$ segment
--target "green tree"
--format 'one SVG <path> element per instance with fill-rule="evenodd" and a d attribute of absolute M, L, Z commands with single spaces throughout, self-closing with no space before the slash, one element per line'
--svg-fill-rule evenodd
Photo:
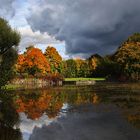
<path fill-rule="evenodd" d="M 12 78 L 13 74 L 13 67 L 16 61 L 17 57 L 17 47 L 20 41 L 20 37 L 19 33 L 15 30 L 13 30 L 10 26 L 7 21 L 1 18 L 0 19 L 0 88 L 6 84 L 8 80 L 9 81 Z"/>
<path fill-rule="evenodd" d="M 75 60 L 71 59 L 67 60 L 65 62 L 66 67 L 65 65 L 65 72 L 64 76 L 68 78 L 75 78 L 77 75 L 77 68 Z"/>
<path fill-rule="evenodd" d="M 132 36 L 128 37 L 128 39 L 123 43 L 127 43 L 126 42 L 128 43 L 130 42 L 133 43 L 131 42 L 137 43 L 135 42 L 140 42 L 140 33 L 134 33 Z"/>
<path fill-rule="evenodd" d="M 93 76 L 96 77 L 106 77 L 106 78 L 111 80 L 112 78 L 112 80 L 118 78 L 120 75 L 120 68 L 118 64 L 119 63 L 114 62 L 111 58 L 111 56 L 105 56 L 100 62 L 97 66 L 95 71 L 94 72 Z"/>
<path fill-rule="evenodd" d="M 89 64 L 87 60 L 77 59 L 75 60 L 76 64 L 76 68 L 77 74 L 76 72 L 76 77 L 89 77 L 90 75 L 89 71 L 90 72 Z"/>
<path fill-rule="evenodd" d="M 1 18 L 0 19 L 0 59 L 1 63 L 3 61 L 3 57 L 4 53 L 6 53 L 9 49 L 13 47 L 18 46 L 18 45 L 20 41 L 20 37 L 19 33 L 15 30 L 13 30 L 6 20 Z"/>
<path fill-rule="evenodd" d="M 8 81 L 12 79 L 14 76 L 14 64 L 16 63 L 17 57 L 17 52 L 14 48 L 10 48 L 7 52 L 3 54 L 3 61 L 1 62 L 0 69 L 0 88 L 5 85 L 6 85 Z"/>

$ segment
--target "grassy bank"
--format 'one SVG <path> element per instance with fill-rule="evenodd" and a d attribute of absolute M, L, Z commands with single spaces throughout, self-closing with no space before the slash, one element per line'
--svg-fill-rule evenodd
<path fill-rule="evenodd" d="M 3 90 L 15 90 L 22 87 L 20 86 L 22 85 L 17 85 L 9 84 L 2 87 Z"/>
<path fill-rule="evenodd" d="M 64 81 L 103 81 L 107 79 L 104 78 L 65 78 Z"/>
<path fill-rule="evenodd" d="M 106 79 L 104 78 L 65 78 L 64 81 L 103 81 Z M 22 88 L 25 88 L 25 85 L 23 84 L 18 83 L 20 84 L 16 83 L 13 83 L 15 84 L 9 84 L 2 87 L 3 90 L 14 90 Z M 28 88 L 30 88 L 29 86 Z M 38 84 L 37 83 L 37 85 L 38 85 Z"/>

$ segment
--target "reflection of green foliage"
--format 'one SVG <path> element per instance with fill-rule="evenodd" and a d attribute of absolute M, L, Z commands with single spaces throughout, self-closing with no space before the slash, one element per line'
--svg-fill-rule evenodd
<path fill-rule="evenodd" d="M 13 128 L 14 126 L 18 127 L 19 121 L 19 116 L 14 107 L 12 103 L 12 97 L 5 93 L 0 93 L 0 102 L 1 100 L 0 105 L 0 140 L 21 140 L 22 138 L 20 130 L 17 128 Z"/>
<path fill-rule="evenodd" d="M 19 121 L 19 116 L 14 107 L 12 103 L 11 97 L 5 93 L 4 95 L 2 94 L 0 94 L 0 101 L 1 99 L 0 108 L 0 112 L 1 116 L 0 121 L 7 125 L 7 126 L 12 127 L 16 124 L 18 125 Z"/>
<path fill-rule="evenodd" d="M 1 125 L 0 128 L 0 140 L 22 140 L 22 138 L 21 133 L 19 129 L 14 129 L 10 127 L 8 127 Z"/>

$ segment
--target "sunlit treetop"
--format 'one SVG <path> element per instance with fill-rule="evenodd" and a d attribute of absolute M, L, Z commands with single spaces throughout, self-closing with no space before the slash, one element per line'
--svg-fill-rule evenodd
<path fill-rule="evenodd" d="M 61 56 L 56 49 L 57 48 L 51 47 L 53 46 L 48 46 L 45 51 L 44 55 L 45 55 L 47 60 L 48 60 L 51 67 L 51 71 L 54 72 L 60 72 L 61 70 L 62 57 Z"/>
<path fill-rule="evenodd" d="M 18 59 L 17 68 L 19 72 L 27 72 L 32 75 L 36 74 L 37 73 L 47 74 L 50 70 L 50 66 L 46 58 L 43 54 L 41 50 L 32 46 L 30 47 L 28 47 L 26 52 L 24 54 L 20 55 L 19 55 Z"/>
<path fill-rule="evenodd" d="M 124 42 L 121 46 L 122 47 L 119 47 L 117 51 L 114 55 L 114 58 L 116 62 L 120 65 L 124 73 L 126 73 L 130 78 L 133 74 L 134 79 L 137 79 L 139 77 L 140 73 L 140 34 L 138 33 L 135 34 L 129 37 L 127 41 Z"/>

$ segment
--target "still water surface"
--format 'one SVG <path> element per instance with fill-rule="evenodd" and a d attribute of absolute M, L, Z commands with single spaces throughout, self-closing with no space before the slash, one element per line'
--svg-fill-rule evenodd
<path fill-rule="evenodd" d="M 140 140 L 140 84 L 104 83 L 98 83 L 93 86 L 67 86 L 50 88 L 44 89 L 16 91 L 12 91 L 8 93 L 0 93 L 0 140 Z"/>

